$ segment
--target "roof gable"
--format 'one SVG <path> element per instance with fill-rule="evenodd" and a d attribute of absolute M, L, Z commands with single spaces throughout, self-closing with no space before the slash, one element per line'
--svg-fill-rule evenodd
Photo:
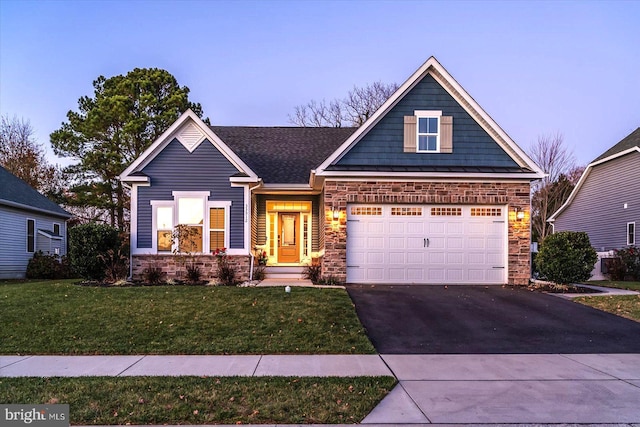
<path fill-rule="evenodd" d="M 446 110 L 455 104 L 459 110 L 458 115 L 467 121 L 466 125 L 474 126 L 483 133 L 479 136 L 482 141 L 481 147 L 474 147 L 468 142 L 458 157 L 449 155 L 449 159 L 442 163 L 444 155 L 429 155 L 434 167 L 462 167 L 467 166 L 504 167 L 506 172 L 525 172 L 529 178 L 541 178 L 544 174 L 536 164 L 528 156 L 493 120 L 433 57 L 431 57 L 340 147 L 320 165 L 316 173 L 320 175 L 326 175 L 333 169 L 343 169 L 353 162 L 362 162 L 367 151 L 376 150 L 380 151 L 381 144 L 367 144 L 367 136 L 371 134 L 370 139 L 382 140 L 386 138 L 388 143 L 399 138 L 375 134 L 386 116 L 404 114 L 404 110 L 410 109 L 419 110 L 419 106 L 412 107 L 413 97 L 429 98 L 438 105 L 438 110 Z M 427 156 L 404 156 L 401 148 L 394 151 L 398 153 L 394 160 L 399 162 L 398 166 L 416 168 L 415 159 L 421 157 L 423 166 Z M 476 162 L 472 165 L 466 165 L 462 160 L 471 156 L 478 156 L 485 157 L 485 164 Z M 402 126 L 402 121 L 398 121 L 398 129 Z M 387 153 L 383 154 L 382 158 L 388 159 Z M 362 149 L 358 145 L 364 140 Z M 351 150 L 355 155 L 349 157 Z"/>
<path fill-rule="evenodd" d="M 609 158 L 616 155 L 627 151 L 634 148 L 639 149 L 640 147 L 640 126 L 638 128 L 619 142 L 599 156 L 591 163 L 596 163 Z"/>
<path fill-rule="evenodd" d="M 548 222 L 553 222 L 573 201 L 591 173 L 594 167 L 602 167 L 605 163 L 623 156 L 635 153 L 640 153 L 640 128 L 637 129 L 598 157 L 586 167 L 581 177 L 566 201 L 560 208 L 549 217 Z"/>
<path fill-rule="evenodd" d="M 69 218 L 73 216 L 58 205 L 41 194 L 24 181 L 9 172 L 0 165 L 0 204 L 14 207 L 29 210 L 45 213 L 64 218 Z"/>
<path fill-rule="evenodd" d="M 148 182 L 148 177 L 140 173 L 147 165 L 173 141 L 176 140 L 184 146 L 189 152 L 193 152 L 203 143 L 210 143 L 237 169 L 238 173 L 255 182 L 258 178 L 254 171 L 229 148 L 195 113 L 189 109 L 184 113 L 139 157 L 119 176 L 120 180 L 127 182 Z"/>

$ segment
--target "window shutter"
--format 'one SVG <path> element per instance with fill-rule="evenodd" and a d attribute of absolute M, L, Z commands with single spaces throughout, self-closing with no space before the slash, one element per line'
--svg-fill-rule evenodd
<path fill-rule="evenodd" d="M 417 151 L 416 136 L 417 129 L 416 128 L 417 119 L 416 116 L 404 116 L 404 152 L 410 152 L 414 153 Z"/>
<path fill-rule="evenodd" d="M 442 116 L 440 123 L 440 153 L 453 153 L 453 148 L 452 133 L 453 125 L 452 127 L 453 117 L 451 116 Z"/>

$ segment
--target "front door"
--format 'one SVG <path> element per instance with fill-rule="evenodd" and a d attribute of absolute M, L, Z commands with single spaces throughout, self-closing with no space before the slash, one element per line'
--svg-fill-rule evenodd
<path fill-rule="evenodd" d="M 279 213 L 278 236 L 278 263 L 295 263 L 299 262 L 299 237 L 299 223 L 300 213 Z"/>

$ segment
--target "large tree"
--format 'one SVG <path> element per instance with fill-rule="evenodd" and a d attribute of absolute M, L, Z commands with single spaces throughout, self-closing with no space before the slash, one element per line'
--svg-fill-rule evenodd
<path fill-rule="evenodd" d="M 173 75 L 164 70 L 155 68 L 145 69 L 136 68 L 126 74 L 107 78 L 100 76 L 93 82 L 94 96 L 83 96 L 78 101 L 78 111 L 68 111 L 67 122 L 63 122 L 61 127 L 50 135 L 52 145 L 56 154 L 74 159 L 79 162 L 67 168 L 65 172 L 75 177 L 75 184 L 71 189 L 68 205 L 91 206 L 105 211 L 112 226 L 126 228 L 129 194 L 118 178 L 119 174 L 148 147 L 186 110 L 190 108 L 201 118 L 202 109 L 200 104 L 190 102 L 188 98 L 189 90 L 186 86 L 180 86 Z"/>
<path fill-rule="evenodd" d="M 320 101 L 312 100 L 306 104 L 295 106 L 293 115 L 289 115 L 289 121 L 297 126 L 308 127 L 328 127 L 361 126 L 398 88 L 397 84 L 387 84 L 380 82 L 375 82 L 364 87 L 354 86 L 343 99 L 335 99 L 328 102 L 324 99 Z"/>
<path fill-rule="evenodd" d="M 13 174 L 26 182 L 31 186 L 46 196 L 58 202 L 64 188 L 61 170 L 47 161 L 45 148 L 35 138 L 33 128 L 29 120 L 20 119 L 15 116 L 11 118 L 7 115 L 3 115 L 0 119 L 0 165 Z"/>
<path fill-rule="evenodd" d="M 532 241 L 542 241 L 551 231 L 548 220 L 553 213 L 562 206 L 569 196 L 584 170 L 584 166 L 576 166 L 573 154 L 564 144 L 564 137 L 559 133 L 551 135 L 545 135 L 538 137 L 537 141 L 530 147 L 529 153 L 531 157 L 542 169 L 546 175 L 543 179 L 534 183 L 532 187 L 531 215 L 532 233 Z"/>

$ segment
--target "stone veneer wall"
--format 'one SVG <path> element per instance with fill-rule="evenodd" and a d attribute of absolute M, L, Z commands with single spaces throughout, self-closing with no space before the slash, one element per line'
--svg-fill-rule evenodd
<path fill-rule="evenodd" d="M 334 181 L 326 180 L 324 191 L 325 221 L 325 250 L 322 262 L 322 276 L 332 275 L 344 281 L 346 280 L 346 212 L 347 203 L 450 204 L 509 205 L 508 226 L 508 283 L 516 285 L 528 285 L 530 277 L 530 182 L 389 182 L 367 181 Z M 525 219 L 517 220 L 514 213 L 515 207 L 525 211 Z M 340 209 L 340 220 L 333 221 L 331 211 L 334 207 Z"/>
<path fill-rule="evenodd" d="M 132 258 L 132 274 L 134 280 L 141 279 L 143 270 L 149 266 L 160 267 L 166 274 L 166 279 L 182 279 L 185 273 L 185 269 L 179 262 L 177 256 L 171 255 L 134 255 Z M 215 256 L 211 255 L 196 255 L 195 258 L 196 265 L 200 268 L 203 280 L 212 280 L 216 279 L 217 265 L 217 260 Z M 236 268 L 236 280 L 243 281 L 249 280 L 250 264 L 250 256 L 245 256 L 227 255 L 228 262 Z"/>

